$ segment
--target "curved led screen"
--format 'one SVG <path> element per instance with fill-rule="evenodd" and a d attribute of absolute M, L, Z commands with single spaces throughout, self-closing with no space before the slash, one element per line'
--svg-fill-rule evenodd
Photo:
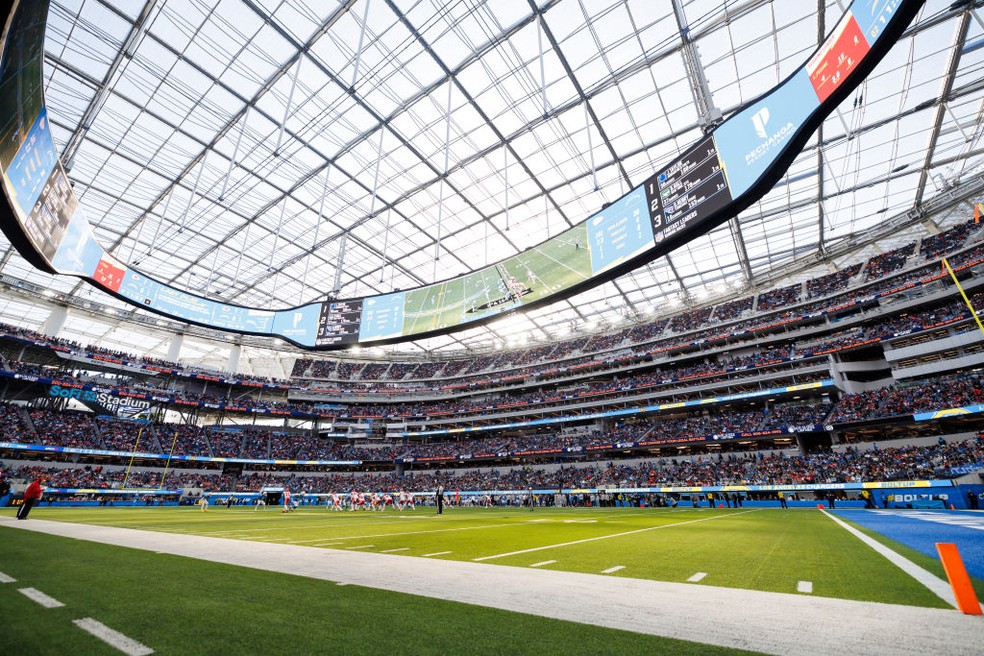
<path fill-rule="evenodd" d="M 486 268 L 423 287 L 376 296 L 316 302 L 288 309 L 252 308 L 218 302 L 167 285 L 114 258 L 96 240 L 61 163 L 50 132 L 42 87 L 43 41 L 48 0 L 20 1 L 6 15 L 0 71 L 0 167 L 3 173 L 4 202 L 0 204 L 0 227 L 25 259 L 44 271 L 78 276 L 131 304 L 186 322 L 234 332 L 280 337 L 304 348 L 330 350 L 357 344 L 377 344 L 410 340 L 470 327 L 501 314 L 562 299 L 663 255 L 734 216 L 761 197 L 779 179 L 826 116 L 853 90 L 892 46 L 915 15 L 924 0 L 855 0 L 811 58 L 774 89 L 744 106 L 669 164 L 612 204 L 567 231 Z"/>

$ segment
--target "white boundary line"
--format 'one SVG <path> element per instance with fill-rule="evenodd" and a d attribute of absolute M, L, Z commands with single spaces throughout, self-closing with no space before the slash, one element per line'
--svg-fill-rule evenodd
<path fill-rule="evenodd" d="M 710 517 L 649 527 L 625 532 L 589 538 L 563 543 L 538 547 L 506 553 L 476 558 L 472 559 L 474 562 L 478 562 L 550 549 L 568 546 L 606 539 L 625 536 L 655 530 L 669 528 L 689 524 L 714 520 L 729 517 L 735 517 L 741 514 L 758 511 L 759 509 L 744 511 L 740 513 L 726 514 L 721 514 Z"/>
<path fill-rule="evenodd" d="M 825 510 L 821 510 L 822 513 L 880 554 L 946 602 L 955 608 L 957 607 L 956 599 L 949 584 L 891 549 L 848 524 Z"/>
<path fill-rule="evenodd" d="M 147 656 L 154 653 L 154 650 L 112 629 L 92 618 L 83 618 L 72 621 L 75 625 L 118 650 L 129 656 Z"/>
<path fill-rule="evenodd" d="M 53 608 L 64 607 L 63 603 L 32 587 L 21 588 L 17 591 L 45 608 Z"/>

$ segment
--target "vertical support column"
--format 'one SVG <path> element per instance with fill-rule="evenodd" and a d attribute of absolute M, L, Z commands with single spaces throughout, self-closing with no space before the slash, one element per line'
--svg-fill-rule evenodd
<path fill-rule="evenodd" d="M 442 235 L 443 204 L 445 188 L 449 167 L 449 152 L 450 132 L 451 110 L 452 90 L 453 86 L 452 78 L 449 77 L 448 84 L 448 91 L 446 111 L 446 130 L 443 175 L 440 188 L 437 225 L 437 235 L 435 243 L 433 281 L 437 282 L 437 267 L 440 256 L 440 247 Z"/>
<path fill-rule="evenodd" d="M 242 345 L 237 343 L 231 346 L 227 363 L 226 370 L 232 373 L 237 373 L 242 353 Z"/>
<path fill-rule="evenodd" d="M 539 63 L 541 82 L 541 97 L 544 121 L 548 119 L 548 107 L 546 90 L 545 69 L 543 38 L 544 27 L 543 26 L 543 13 L 538 14 L 537 28 L 539 55 Z"/>
<path fill-rule="evenodd" d="M 356 58 L 354 63 L 353 78 L 350 90 L 354 91 L 358 76 L 365 34 L 367 29 L 367 23 L 370 1 L 366 0 L 358 44 L 356 51 Z"/>
<path fill-rule="evenodd" d="M 61 305 L 54 307 L 41 328 L 41 332 L 52 337 L 57 337 L 62 329 L 67 318 L 67 306 Z"/>
<path fill-rule="evenodd" d="M 174 196 L 174 191 L 178 184 L 176 180 L 169 192 L 162 211 L 160 220 L 156 229 L 153 237 L 147 251 L 147 256 L 153 253 L 158 238 L 165 221 L 171 200 Z M 133 261 L 133 250 L 132 248 L 130 256 L 133 265 L 139 265 L 140 261 L 139 259 Z M 133 249 L 135 249 L 137 244 L 135 240 Z"/>
<path fill-rule="evenodd" d="M 245 130 L 251 107 L 249 105 L 244 113 L 240 132 L 237 138 L 233 153 L 218 199 L 220 202 L 224 201 L 225 194 L 230 177 L 237 160 L 241 143 Z"/>
<path fill-rule="evenodd" d="M 380 166 L 382 157 L 383 143 L 385 128 L 380 125 L 380 132 L 377 150 L 377 159 L 374 173 L 373 188 L 367 221 L 372 220 L 375 214 L 375 206 L 377 202 Z M 380 268 L 380 282 L 383 282 L 384 269 L 386 261 L 386 251 L 388 246 L 389 224 L 390 215 L 388 212 L 387 217 L 387 224 L 384 233 L 384 245 L 382 253 L 382 260 Z"/>
<path fill-rule="evenodd" d="M 167 359 L 171 362 L 178 362 L 179 360 L 181 348 L 183 347 L 184 335 L 183 333 L 178 333 L 173 336 L 168 349 Z"/>
<path fill-rule="evenodd" d="M 504 144 L 504 191 L 505 199 L 504 197 L 505 220 L 505 230 L 509 232 L 509 193 L 508 170 L 508 144 Z"/>
<path fill-rule="evenodd" d="M 312 254 L 317 247 L 321 223 L 324 217 L 324 207 L 328 189 L 331 164 L 325 166 L 325 179 L 322 193 L 319 205 L 318 215 L 315 226 L 312 248 Z M 301 289 L 302 295 L 306 287 L 306 280 L 309 272 L 310 264 L 312 258 L 305 258 L 305 268 L 301 284 Z"/>
<path fill-rule="evenodd" d="M 344 232 L 341 236 L 334 280 L 332 291 L 332 295 L 337 295 L 341 289 L 341 279 L 347 243 L 348 232 Z"/>
<path fill-rule="evenodd" d="M 276 146 L 273 152 L 274 157 L 279 156 L 286 124 L 286 120 L 288 119 L 292 103 L 292 100 L 303 59 L 303 55 L 299 55 L 296 66 L 294 68 L 292 80 L 285 109 L 283 118 L 278 132 L 278 136 Z"/>
<path fill-rule="evenodd" d="M 593 185 L 593 189 L 596 193 L 599 189 L 593 147 L 593 141 L 591 131 L 591 122 L 587 99 L 585 99 L 584 104 L 585 124 L 588 140 L 588 146 Z"/>
<path fill-rule="evenodd" d="M 720 123 L 723 117 L 722 111 L 715 106 L 712 97 L 696 47 L 690 35 L 689 27 L 680 0 L 673 0 L 672 4 L 683 44 L 682 53 L 694 101 L 699 117 L 699 122 L 705 133 L 710 132 L 716 124 Z"/>
<path fill-rule="evenodd" d="M 187 217 L 194 203 L 195 197 L 198 192 L 199 185 L 202 173 L 205 167 L 208 154 L 207 151 L 199 164 L 199 169 L 195 179 L 195 182 L 187 205 L 180 221 L 178 229 L 179 234 L 183 232 Z"/>

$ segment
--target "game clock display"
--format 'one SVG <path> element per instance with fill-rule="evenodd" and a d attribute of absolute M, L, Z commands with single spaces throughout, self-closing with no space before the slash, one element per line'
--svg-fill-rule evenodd
<path fill-rule="evenodd" d="M 732 200 L 727 181 L 713 137 L 706 136 L 670 165 L 649 178 L 644 185 L 649 211 L 653 226 L 654 239 L 657 244 L 672 235 L 705 220 L 726 207 Z"/>

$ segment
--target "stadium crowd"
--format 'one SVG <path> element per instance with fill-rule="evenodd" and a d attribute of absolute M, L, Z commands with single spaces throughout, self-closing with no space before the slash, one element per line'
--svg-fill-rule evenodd
<path fill-rule="evenodd" d="M 913 446 L 827 451 L 802 455 L 795 451 L 778 451 L 682 458 L 663 458 L 639 462 L 597 462 L 582 466 L 562 466 L 558 468 L 532 468 L 411 471 L 401 477 L 394 472 L 309 474 L 294 472 L 247 472 L 238 478 L 215 471 L 169 471 L 154 471 L 84 466 L 63 467 L 35 465 L 11 466 L 0 472 L 8 478 L 32 480 L 43 475 L 49 487 L 109 489 L 121 488 L 125 479 L 128 487 L 168 488 L 199 487 L 211 491 L 257 492 L 267 486 L 284 486 L 303 493 L 324 493 L 347 490 L 432 492 L 440 483 L 449 491 L 596 488 L 681 487 L 727 485 L 776 485 L 934 479 L 949 479 L 954 468 L 971 465 L 984 466 L 984 438 L 980 437 L 929 446 Z"/>

